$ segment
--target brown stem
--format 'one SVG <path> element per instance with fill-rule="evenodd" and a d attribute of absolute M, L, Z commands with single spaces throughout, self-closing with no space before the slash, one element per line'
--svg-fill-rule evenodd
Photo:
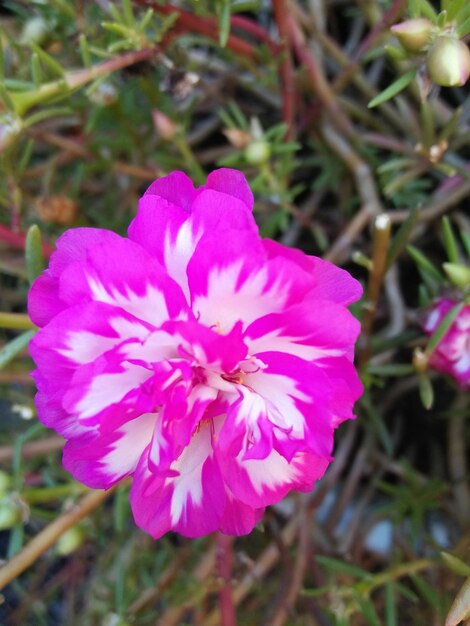
<path fill-rule="evenodd" d="M 354 136 L 354 131 L 349 120 L 339 106 L 337 100 L 320 68 L 308 49 L 304 34 L 291 13 L 287 13 L 285 17 L 287 24 L 287 32 L 292 46 L 299 61 L 304 65 L 314 92 L 318 97 L 330 117 L 331 121 L 335 124 L 342 133 L 349 137 Z"/>
<path fill-rule="evenodd" d="M 232 548 L 233 538 L 218 532 L 216 537 L 217 553 L 217 562 L 218 570 L 222 583 L 219 593 L 219 604 L 220 610 L 221 626 L 236 626 L 236 614 L 233 601 L 231 583 L 231 574 L 233 558 Z"/>
<path fill-rule="evenodd" d="M 296 94 L 294 76 L 294 69 L 289 47 L 289 34 L 287 22 L 287 13 L 288 9 L 286 0 L 272 0 L 273 10 L 280 37 L 283 43 L 283 50 L 284 58 L 281 64 L 280 71 L 282 87 L 282 111 L 283 119 L 287 126 L 286 139 L 289 140 L 295 136 L 295 129 L 294 127 Z"/>
<path fill-rule="evenodd" d="M 390 238 L 390 231 L 391 223 L 387 214 L 383 213 L 376 217 L 374 224 L 372 246 L 372 264 L 369 276 L 366 298 L 362 320 L 362 331 L 360 339 L 358 343 L 359 351 L 359 369 L 363 368 L 370 356 L 370 340 L 373 322 L 375 317 L 379 295 L 381 289 L 386 268 L 386 262 Z"/>
<path fill-rule="evenodd" d="M 33 442 L 27 443 L 22 447 L 21 452 L 22 458 L 28 458 L 61 450 L 64 444 L 64 440 L 60 437 L 53 436 L 48 438 Z M 14 446 L 0 446 L 0 462 L 6 461 L 12 459 L 15 453 Z"/>
<path fill-rule="evenodd" d="M 82 519 L 86 517 L 91 513 L 107 499 L 113 490 L 108 491 L 91 491 L 78 503 L 47 526 L 35 537 L 17 554 L 0 569 L 0 590 L 26 570 L 29 567 L 46 551 L 55 544 L 62 534 Z"/>

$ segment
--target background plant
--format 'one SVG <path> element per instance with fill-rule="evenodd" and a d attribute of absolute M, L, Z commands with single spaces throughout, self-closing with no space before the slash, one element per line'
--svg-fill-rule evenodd
<path fill-rule="evenodd" d="M 227 549 L 233 552 L 231 593 L 240 624 L 441 624 L 461 587 L 447 622 L 451 626 L 466 617 L 470 507 L 467 459 L 468 397 L 416 357 L 430 348 L 418 324 L 423 310 L 440 294 L 457 293 L 462 304 L 468 296 L 468 287 L 456 285 L 449 264 L 468 269 L 470 222 L 465 210 L 470 192 L 468 92 L 465 87 L 440 88 L 445 81 L 428 69 L 431 48 L 449 36 L 465 45 L 470 25 L 467 3 L 449 0 L 438 7 L 423 0 L 378 2 L 212 1 L 175 2 L 40 1 L 3 3 L 1 16 L 0 199 L 0 436 L 0 545 L 4 558 L 23 555 L 32 538 L 60 525 L 45 556 L 30 552 L 29 568 L 5 588 L 0 621 L 6 624 L 219 624 L 217 593 L 230 585 L 219 578 L 213 537 L 191 542 L 171 535 L 156 543 L 134 528 L 127 502 L 126 483 L 104 498 L 77 485 L 60 468 L 60 442 L 35 421 L 30 361 L 25 348 L 34 331 L 24 311 L 28 288 L 63 229 L 81 225 L 105 227 L 124 233 L 143 190 L 155 177 L 181 167 L 199 182 L 207 171 L 224 164 L 244 170 L 256 193 L 256 217 L 264 234 L 345 266 L 363 281 L 367 293 L 355 312 L 363 323 L 357 358 L 365 386 L 356 422 L 341 427 L 335 462 L 312 496 L 293 497 L 269 511 L 262 528 Z M 431 23 L 429 37 L 413 51 L 389 28 L 417 19 Z"/>

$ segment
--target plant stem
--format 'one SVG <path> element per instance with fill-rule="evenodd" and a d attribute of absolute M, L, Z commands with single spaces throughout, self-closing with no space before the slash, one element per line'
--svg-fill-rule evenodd
<path fill-rule="evenodd" d="M 0 312 L 0 328 L 5 328 L 19 330 L 25 330 L 36 329 L 36 327 L 30 319 L 28 315 L 24 314 L 4 312 Z"/>
<path fill-rule="evenodd" d="M 391 222 L 387 214 L 383 213 L 376 217 L 374 224 L 372 248 L 372 266 L 369 276 L 367 291 L 367 298 L 364 304 L 364 311 L 362 321 L 362 332 L 359 344 L 359 368 L 362 369 L 368 360 L 370 352 L 370 338 L 378 300 L 386 268 L 387 255 L 389 246 Z"/>
<path fill-rule="evenodd" d="M 221 622 L 221 626 L 236 626 L 236 614 L 233 601 L 231 585 L 231 574 L 233 558 L 232 547 L 233 539 L 230 537 L 221 533 L 217 533 L 216 541 L 217 549 L 217 563 L 219 575 L 222 580 L 222 586 L 219 592 L 219 601 Z"/>
<path fill-rule="evenodd" d="M 35 562 L 40 556 L 56 543 L 62 534 L 82 519 L 86 517 L 105 501 L 111 495 L 112 490 L 106 491 L 90 491 L 79 503 L 75 505 L 68 511 L 64 513 L 45 528 L 37 535 L 17 554 L 0 569 L 0 590 L 16 578 Z"/>

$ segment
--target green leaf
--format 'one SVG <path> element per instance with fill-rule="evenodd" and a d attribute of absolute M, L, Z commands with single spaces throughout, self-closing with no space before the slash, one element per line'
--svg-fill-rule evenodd
<path fill-rule="evenodd" d="M 219 20 L 219 42 L 221 47 L 225 48 L 227 43 L 230 32 L 230 27 L 231 9 L 230 0 L 223 0 L 223 4 L 221 6 Z"/>
<path fill-rule="evenodd" d="M 457 29 L 457 34 L 459 38 L 467 37 L 465 36 L 470 33 L 470 17 L 469 17 L 459 25 Z"/>
<path fill-rule="evenodd" d="M 30 285 L 35 279 L 44 270 L 44 261 L 40 228 L 34 223 L 28 230 L 26 237 L 25 248 L 27 275 Z"/>
<path fill-rule="evenodd" d="M 38 45 L 31 41 L 31 47 L 34 53 L 36 53 L 41 60 L 56 74 L 60 77 L 65 77 L 65 71 L 61 65 L 51 56 L 43 50 Z"/>
<path fill-rule="evenodd" d="M 334 572 L 344 573 L 356 578 L 366 579 L 370 579 L 372 577 L 370 573 L 363 569 L 349 563 L 340 560 L 325 556 L 320 555 L 315 557 L 315 560 L 321 565 L 331 571 Z"/>
<path fill-rule="evenodd" d="M 458 315 L 465 305 L 463 302 L 454 306 L 443 318 L 431 337 L 426 347 L 425 353 L 429 357 L 443 339 Z"/>
<path fill-rule="evenodd" d="M 429 378 L 426 375 L 422 374 L 419 377 L 419 390 L 421 401 L 424 407 L 428 410 L 432 408 L 434 401 L 434 394 L 432 384 Z"/>
<path fill-rule="evenodd" d="M 90 68 L 92 65 L 91 55 L 90 52 L 85 34 L 82 33 L 79 38 L 79 45 L 83 63 L 86 68 Z"/>
<path fill-rule="evenodd" d="M 35 334 L 37 330 L 31 330 L 23 333 L 19 335 L 14 339 L 7 343 L 0 351 L 0 369 L 4 368 L 7 364 L 17 356 L 28 344 L 31 339 Z"/>
<path fill-rule="evenodd" d="M 464 245 L 467 256 L 470 256 L 470 234 L 463 231 L 461 231 L 460 234 L 462 241 L 463 245 Z"/>
<path fill-rule="evenodd" d="M 412 245 L 408 245 L 406 248 L 412 258 L 415 262 L 423 280 L 433 294 L 437 292 L 440 286 L 444 281 L 443 276 L 430 260 L 419 250 Z"/>
<path fill-rule="evenodd" d="M 377 106 L 389 100 L 395 96 L 407 87 L 411 83 L 414 78 L 416 74 L 416 70 L 410 70 L 399 78 L 380 93 L 368 103 L 368 108 L 372 108 Z"/>
<path fill-rule="evenodd" d="M 416 4 L 418 5 L 419 11 L 419 15 L 426 17 L 435 23 L 437 20 L 438 15 L 434 8 L 428 0 L 416 0 Z"/>
<path fill-rule="evenodd" d="M 413 79 L 416 75 L 416 70 L 411 70 L 405 74 L 403 74 L 400 78 L 390 85 L 371 100 L 367 106 L 370 109 L 384 103 L 393 98 L 409 85 Z"/>
<path fill-rule="evenodd" d="M 453 602 L 446 619 L 445 626 L 457 626 L 460 622 L 469 618 L 470 616 L 470 576 L 464 583 Z"/>
<path fill-rule="evenodd" d="M 443 234 L 444 244 L 449 262 L 454 263 L 458 263 L 458 250 L 457 245 L 452 229 L 449 218 L 445 215 L 442 220 Z"/>
<path fill-rule="evenodd" d="M 362 616 L 367 624 L 371 626 L 381 626 L 378 616 L 373 605 L 372 601 L 367 598 L 362 597 L 353 591 L 353 595 L 360 609 Z"/>
<path fill-rule="evenodd" d="M 31 72 L 35 88 L 38 88 L 43 80 L 43 76 L 39 56 L 35 51 L 31 58 Z"/>
<path fill-rule="evenodd" d="M 441 555 L 445 564 L 450 570 L 458 575 L 467 577 L 470 576 L 470 566 L 454 555 L 445 551 L 441 551 Z"/>
<path fill-rule="evenodd" d="M 447 12 L 448 18 L 449 21 L 453 20 L 464 6 L 467 0 L 442 0 L 441 4 L 441 8 Z"/>
<path fill-rule="evenodd" d="M 122 4 L 123 14 L 124 19 L 127 24 L 132 27 L 135 26 L 135 18 L 134 14 L 131 0 L 122 0 Z"/>
<path fill-rule="evenodd" d="M 390 377 L 400 377 L 414 374 L 415 371 L 412 365 L 408 364 L 404 364 L 392 363 L 393 364 L 375 365 L 368 365 L 367 371 L 371 374 L 379 376 Z"/>
<path fill-rule="evenodd" d="M 386 626 L 397 626 L 397 615 L 395 597 L 395 586 L 393 582 L 389 582 L 385 587 L 385 605 L 384 609 L 385 615 Z"/>
<path fill-rule="evenodd" d="M 409 213 L 406 219 L 401 225 L 392 241 L 388 251 L 386 262 L 386 269 L 389 269 L 393 264 L 405 247 L 407 243 L 414 225 L 417 219 L 419 210 L 418 207 L 414 207 Z"/>

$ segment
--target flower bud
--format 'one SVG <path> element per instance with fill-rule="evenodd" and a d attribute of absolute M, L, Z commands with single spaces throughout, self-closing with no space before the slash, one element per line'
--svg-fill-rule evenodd
<path fill-rule="evenodd" d="M 227 138 L 231 145 L 232 145 L 236 148 L 241 149 L 245 148 L 249 145 L 252 140 L 252 135 L 248 132 L 244 130 L 236 128 L 228 128 L 223 130 L 223 133 Z"/>
<path fill-rule="evenodd" d="M 404 21 L 391 27 L 391 32 L 396 36 L 403 48 L 412 53 L 420 53 L 429 43 L 431 39 L 433 28 L 431 21 L 425 18 L 417 18 Z"/>
<path fill-rule="evenodd" d="M 428 358 L 424 352 L 419 348 L 415 348 L 412 359 L 412 364 L 417 373 L 422 374 L 426 372 L 428 365 Z"/>
<path fill-rule="evenodd" d="M 89 97 L 90 101 L 99 106 L 105 107 L 114 104 L 118 98 L 118 94 L 117 90 L 112 83 L 108 82 L 104 82 L 99 84 L 96 88 L 89 92 Z"/>
<path fill-rule="evenodd" d="M 10 529 L 17 524 L 21 522 L 23 517 L 21 507 L 13 498 L 5 497 L 0 500 L 0 530 L 5 530 Z"/>
<path fill-rule="evenodd" d="M 76 550 L 82 545 L 85 538 L 85 534 L 81 526 L 77 525 L 70 528 L 61 536 L 56 545 L 56 549 L 57 553 L 61 556 L 68 556 Z"/>
<path fill-rule="evenodd" d="M 454 285 L 458 288 L 463 290 L 470 287 L 470 268 L 465 266 L 461 264 L 447 262 L 443 264 L 443 268 L 447 276 L 453 285 Z"/>
<path fill-rule="evenodd" d="M 270 158 L 271 152 L 271 148 L 268 142 L 261 140 L 255 140 L 248 145 L 244 151 L 244 155 L 248 163 L 255 165 L 260 165 L 266 162 Z"/>
<path fill-rule="evenodd" d="M 175 137 L 177 130 L 177 125 L 165 114 L 158 110 L 152 110 L 152 117 L 154 126 L 159 136 L 168 141 L 171 141 Z"/>
<path fill-rule="evenodd" d="M 466 82 L 470 74 L 470 51 L 465 43 L 451 36 L 439 36 L 429 51 L 427 59 L 427 67 L 429 75 L 433 82 L 441 86 L 447 87 L 456 86 L 463 86 Z"/>
<path fill-rule="evenodd" d="M 38 215 L 44 222 L 60 225 L 67 225 L 73 223 L 77 218 L 79 211 L 79 206 L 76 201 L 64 195 L 56 195 L 42 196 L 35 201 L 35 208 Z"/>
<path fill-rule="evenodd" d="M 50 26 L 44 18 L 40 16 L 36 16 L 27 20 L 24 25 L 20 38 L 20 42 L 25 45 L 29 45 L 33 43 L 40 45 L 43 43 L 47 36 L 50 29 Z"/>

